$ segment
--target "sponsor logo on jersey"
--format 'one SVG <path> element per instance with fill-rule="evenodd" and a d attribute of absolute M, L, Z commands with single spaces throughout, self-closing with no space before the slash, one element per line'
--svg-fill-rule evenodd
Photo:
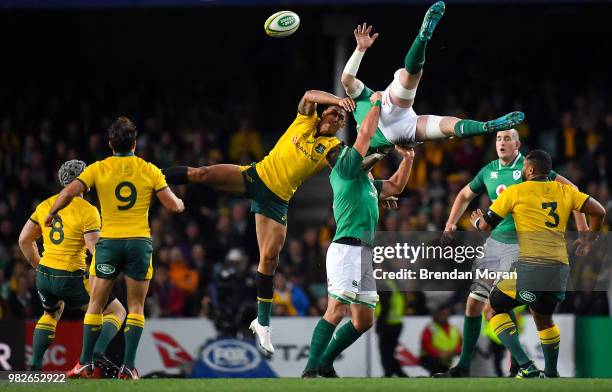
<path fill-rule="evenodd" d="M 98 264 L 96 267 L 96 269 L 100 272 L 104 274 L 111 274 L 115 272 L 115 267 L 111 265 L 107 264 Z"/>
<path fill-rule="evenodd" d="M 502 184 L 501 184 L 497 186 L 496 191 L 495 191 L 497 196 L 498 196 L 506 189 L 506 185 Z"/>
<path fill-rule="evenodd" d="M 300 151 L 309 159 L 314 162 L 317 162 L 317 158 L 316 160 L 313 155 L 309 152 L 299 143 L 298 139 L 298 135 L 296 134 L 293 139 L 292 141 L 293 143 L 297 148 Z"/>
<path fill-rule="evenodd" d="M 355 280 L 352 281 L 352 286 L 356 288 L 358 288 L 359 284 L 359 282 Z"/>
<path fill-rule="evenodd" d="M 258 367 L 261 361 L 261 356 L 254 346 L 236 339 L 222 339 L 206 346 L 202 352 L 202 358 L 206 365 L 214 370 L 228 372 L 244 372 Z"/>
<path fill-rule="evenodd" d="M 173 338 L 165 333 L 161 332 L 153 332 L 152 335 L 154 339 L 156 347 L 159 353 L 163 363 L 166 368 L 176 368 L 186 364 L 190 363 L 194 360 L 189 353 Z"/>
<path fill-rule="evenodd" d="M 318 144 L 315 148 L 315 152 L 319 154 L 322 154 L 325 150 L 325 146 L 322 144 Z"/>
<path fill-rule="evenodd" d="M 513 179 L 516 180 L 520 179 L 522 175 L 520 170 L 514 170 L 513 173 Z"/>
<path fill-rule="evenodd" d="M 525 301 L 530 303 L 535 301 L 536 299 L 536 295 L 529 291 L 523 290 L 522 289 L 519 293 L 519 297 Z"/>
<path fill-rule="evenodd" d="M 490 174 L 490 178 L 493 179 L 497 179 L 498 177 L 498 172 L 491 172 Z"/>

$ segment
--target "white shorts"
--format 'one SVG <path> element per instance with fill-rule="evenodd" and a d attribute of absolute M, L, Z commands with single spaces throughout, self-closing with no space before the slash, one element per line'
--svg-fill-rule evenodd
<path fill-rule="evenodd" d="M 512 264 L 518 260 L 519 248 L 519 244 L 507 244 L 496 240 L 489 237 L 485 242 L 484 247 L 484 258 L 473 267 L 480 270 L 487 269 L 491 271 L 502 272 L 510 271 Z M 490 280 L 476 280 L 472 283 L 470 297 L 485 303 L 489 296 L 490 291 L 498 281 L 491 282 Z"/>
<path fill-rule="evenodd" d="M 408 108 L 403 108 L 396 106 L 391 102 L 390 92 L 391 84 L 384 90 L 382 99 L 381 112 L 379 119 L 378 127 L 388 141 L 394 144 L 406 144 L 415 140 L 417 122 L 418 116 L 415 112 L 412 107 Z"/>
<path fill-rule="evenodd" d="M 326 259 L 326 266 L 328 289 L 329 296 L 347 304 L 360 304 L 375 308 L 378 298 L 376 288 L 376 282 L 373 275 L 372 258 L 372 248 L 366 247 L 341 244 L 332 242 L 328 249 Z"/>

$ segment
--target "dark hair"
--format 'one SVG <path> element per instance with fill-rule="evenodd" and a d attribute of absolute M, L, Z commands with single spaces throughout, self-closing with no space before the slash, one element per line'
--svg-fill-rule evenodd
<path fill-rule="evenodd" d="M 546 151 L 540 150 L 534 150 L 529 152 L 525 158 L 525 159 L 529 161 L 533 167 L 537 175 L 548 175 L 552 169 L 552 160 L 550 156 Z"/>
<path fill-rule="evenodd" d="M 124 116 L 120 116 L 110 127 L 108 133 L 111 146 L 115 152 L 122 153 L 129 152 L 133 147 L 138 133 L 135 125 L 131 120 Z"/>

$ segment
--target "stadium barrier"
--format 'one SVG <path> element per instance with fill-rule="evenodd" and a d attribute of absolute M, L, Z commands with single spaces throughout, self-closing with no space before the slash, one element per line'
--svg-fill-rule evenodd
<path fill-rule="evenodd" d="M 190 376 L 193 371 L 202 375 L 202 365 L 224 377 L 242 377 L 245 371 L 250 376 L 274 374 L 279 377 L 298 377 L 306 364 L 311 334 L 318 318 L 314 317 L 298 318 L 273 318 L 272 323 L 274 328 L 273 339 L 276 351 L 274 358 L 266 362 L 258 354 L 249 340 L 218 339 L 213 323 L 205 319 L 148 319 L 136 360 L 141 375 L 154 374 L 165 376 Z M 583 318 L 576 320 L 573 315 L 557 315 L 555 319 L 562 332 L 562 341 L 559 358 L 559 372 L 563 377 L 582 376 L 612 377 L 605 354 L 612 346 L 612 339 L 607 332 L 612 328 L 612 318 Z M 23 369 L 31 354 L 31 341 L 35 321 L 2 321 L 0 323 L 0 369 Z M 348 377 L 378 377 L 383 374 L 379 356 L 377 335 L 370 330 L 346 351 L 337 361 L 336 368 L 339 374 Z M 80 352 L 82 324 L 77 321 L 61 321 L 58 326 L 56 338 L 45 356 L 45 368 L 49 370 L 67 370 L 78 358 Z M 410 376 L 428 375 L 414 360 L 419 357 L 421 332 L 432 319 L 428 317 L 404 317 L 404 326 L 400 340 L 401 345 L 396 354 L 405 365 L 405 369 Z M 541 368 L 544 364 L 538 335 L 529 315 L 521 336 L 524 348 Z M 473 365 L 473 375 L 493 376 L 492 360 L 486 356 L 488 340 L 484 337 L 479 340 L 479 349 Z M 449 321 L 457 328 L 462 329 L 463 317 L 454 315 Z M 581 343 L 574 349 L 574 336 Z M 194 363 L 200 363 L 200 367 L 193 367 Z M 255 369 L 264 369 L 260 374 Z M 578 332 L 574 332 L 576 324 Z"/>

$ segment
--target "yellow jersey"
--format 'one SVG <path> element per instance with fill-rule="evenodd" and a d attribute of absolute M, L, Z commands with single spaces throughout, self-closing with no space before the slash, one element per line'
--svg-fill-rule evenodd
<path fill-rule="evenodd" d="M 96 162 L 86 168 L 77 179 L 90 188 L 96 188 L 97 194 L 100 201 L 102 216 L 102 223 L 101 238 L 121 238 L 150 237 L 150 231 L 148 219 L 149 208 L 153 194 L 167 187 L 165 178 L 160 169 L 131 153 L 126 154 L 118 154 Z"/>
<path fill-rule="evenodd" d="M 44 250 L 40 265 L 60 270 L 69 271 L 86 270 L 86 247 L 84 239 L 84 234 L 100 230 L 100 215 L 97 209 L 81 197 L 74 198 L 69 205 L 58 213 L 61 219 L 54 220 L 51 227 L 47 227 L 42 223 L 58 197 L 56 194 L 40 203 L 30 218 L 34 223 L 39 224 L 42 232 Z"/>
<path fill-rule="evenodd" d="M 564 236 L 571 211 L 580 211 L 589 197 L 571 186 L 554 181 L 542 180 L 531 180 L 518 184 L 512 185 L 502 192 L 489 208 L 502 219 L 512 212 L 517 232 L 519 245 L 519 260 L 537 263 L 545 263 L 556 262 L 568 264 L 568 258 Z"/>
<path fill-rule="evenodd" d="M 269 189 L 283 200 L 289 201 L 297 189 L 303 182 L 322 169 L 326 163 L 325 158 L 329 150 L 341 143 L 335 136 L 316 136 L 317 126 L 319 119 L 316 112 L 309 116 L 298 113 L 296 118 L 266 157 L 256 164 L 256 170 L 260 178 Z"/>

